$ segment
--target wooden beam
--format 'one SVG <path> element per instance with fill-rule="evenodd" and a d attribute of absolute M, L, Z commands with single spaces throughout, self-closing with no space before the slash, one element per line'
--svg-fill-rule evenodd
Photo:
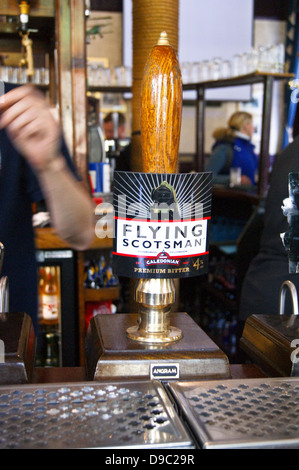
<path fill-rule="evenodd" d="M 73 112 L 72 107 L 72 87 L 71 64 L 71 33 L 71 23 L 69 2 L 62 0 L 57 0 L 56 5 L 56 33 L 57 55 L 57 79 L 59 111 L 64 135 L 71 155 L 73 155 L 73 127 L 72 116 Z"/>
<path fill-rule="evenodd" d="M 76 0 L 71 0 L 71 48 L 72 64 L 73 114 L 73 140 L 74 158 L 77 169 L 82 177 L 87 181 L 87 107 L 86 70 L 86 37 L 85 2 L 79 2 Z"/>
<path fill-rule="evenodd" d="M 85 19 L 84 2 L 61 0 L 57 0 L 56 21 L 56 33 L 58 73 L 58 87 L 60 116 L 64 134 L 70 152 L 81 177 L 87 182 L 87 165 L 86 161 L 87 153 L 87 116 L 86 93 L 86 67 Z"/>

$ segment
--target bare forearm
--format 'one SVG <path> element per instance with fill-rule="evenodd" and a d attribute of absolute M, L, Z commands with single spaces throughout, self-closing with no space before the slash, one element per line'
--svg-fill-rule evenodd
<path fill-rule="evenodd" d="M 27 161 L 37 175 L 51 215 L 52 223 L 60 236 L 71 244 L 73 248 L 78 250 L 85 249 L 90 245 L 94 235 L 94 212 L 91 199 L 88 194 L 70 171 L 64 158 L 60 153 L 61 139 L 61 132 L 59 124 L 53 116 L 44 96 L 37 90 L 31 86 L 26 85 L 10 91 L 0 98 L 0 129 L 5 128 L 14 146 Z"/>
<path fill-rule="evenodd" d="M 37 172 L 37 176 L 46 199 L 47 204 L 51 217 L 51 222 L 57 233 L 75 249 L 80 250 L 87 249 L 90 245 L 94 236 L 94 208 L 92 201 L 87 192 L 81 183 L 75 179 L 66 164 L 64 158 L 60 156 L 48 165 L 46 170 Z"/>

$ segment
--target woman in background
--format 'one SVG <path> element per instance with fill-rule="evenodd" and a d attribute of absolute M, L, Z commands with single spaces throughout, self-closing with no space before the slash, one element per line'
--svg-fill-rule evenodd
<path fill-rule="evenodd" d="M 239 111 L 233 114 L 229 119 L 227 128 L 219 128 L 214 131 L 213 136 L 216 141 L 213 146 L 211 155 L 206 166 L 206 171 L 210 171 L 214 173 L 214 183 L 229 183 L 230 168 L 235 167 L 241 168 L 241 185 L 255 185 L 255 177 L 258 167 L 258 159 L 254 151 L 254 146 L 251 141 L 254 130 L 252 115 L 249 112 Z"/>

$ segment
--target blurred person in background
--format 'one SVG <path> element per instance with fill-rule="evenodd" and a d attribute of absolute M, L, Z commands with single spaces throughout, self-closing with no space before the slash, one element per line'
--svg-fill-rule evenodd
<path fill-rule="evenodd" d="M 289 262 L 288 255 L 280 235 L 288 230 L 288 221 L 282 210 L 283 200 L 289 197 L 288 176 L 290 172 L 299 172 L 299 135 L 275 159 L 270 179 L 270 185 L 265 204 L 265 213 L 260 225 L 261 234 L 260 241 L 256 256 L 252 260 L 246 273 L 242 286 L 239 310 L 240 331 L 248 317 L 254 314 L 279 315 L 279 292 L 283 281 L 290 280 L 299 290 L 299 274 L 289 273 Z M 286 295 L 285 314 L 292 314 L 292 305 L 290 296 Z"/>
<path fill-rule="evenodd" d="M 126 122 L 125 115 L 119 112 L 111 112 L 107 114 L 103 120 L 103 129 L 104 135 L 106 140 L 113 139 L 122 139 L 126 137 Z M 115 122 L 117 126 L 117 133 L 115 130 Z"/>
<path fill-rule="evenodd" d="M 215 140 L 211 154 L 206 165 L 205 171 L 209 171 L 213 172 L 214 176 L 213 182 L 227 184 L 230 178 L 230 169 L 237 167 L 241 169 L 241 185 L 251 186 L 255 184 L 255 179 L 258 168 L 258 158 L 254 151 L 254 146 L 251 141 L 254 130 L 253 119 L 251 114 L 243 111 L 239 111 L 232 114 L 228 121 L 227 127 L 216 129 L 213 134 Z"/>
<path fill-rule="evenodd" d="M 58 235 L 69 243 L 70 247 L 77 250 L 88 249 L 94 236 L 94 208 L 90 196 L 77 175 L 62 136 L 61 128 L 50 109 L 43 94 L 31 85 L 17 86 L 0 82 L 1 89 L 0 108 L 0 239 L 5 249 L 3 268 L 1 274 L 9 277 L 9 311 L 26 312 L 32 319 L 35 330 L 38 331 L 37 312 L 38 299 L 37 294 L 37 268 L 35 255 L 34 232 L 32 222 L 32 204 L 44 200 L 51 217 L 51 223 Z"/>
<path fill-rule="evenodd" d="M 106 140 L 117 140 L 117 145 L 114 149 L 113 155 L 115 159 L 115 165 L 114 169 L 117 171 L 130 171 L 131 165 L 130 161 L 131 159 L 131 144 L 130 139 L 126 138 L 126 119 L 124 114 L 119 112 L 109 112 L 103 120 L 103 128 L 104 136 Z M 109 152 L 107 152 L 108 157 L 109 159 Z M 117 132 L 115 128 L 115 127 L 117 127 Z"/>

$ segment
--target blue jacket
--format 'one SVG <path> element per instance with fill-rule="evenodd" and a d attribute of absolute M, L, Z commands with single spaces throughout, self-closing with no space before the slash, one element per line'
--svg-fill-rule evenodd
<path fill-rule="evenodd" d="M 234 153 L 231 165 L 231 167 L 241 167 L 241 174 L 247 176 L 251 180 L 252 184 L 255 184 L 255 175 L 258 168 L 258 159 L 254 151 L 255 146 L 249 141 L 251 140 L 244 139 L 240 137 L 236 137 L 234 141 Z"/>
<path fill-rule="evenodd" d="M 253 184 L 255 184 L 255 174 L 258 168 L 258 159 L 254 151 L 254 145 L 247 139 L 240 137 L 235 137 L 233 141 L 223 140 L 216 141 L 213 146 L 211 155 L 206 166 L 205 171 L 210 171 L 214 173 L 214 182 L 222 182 L 224 183 L 229 181 L 229 173 L 231 167 L 240 167 L 242 174 L 248 176 Z"/>

